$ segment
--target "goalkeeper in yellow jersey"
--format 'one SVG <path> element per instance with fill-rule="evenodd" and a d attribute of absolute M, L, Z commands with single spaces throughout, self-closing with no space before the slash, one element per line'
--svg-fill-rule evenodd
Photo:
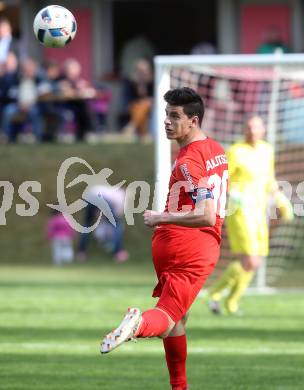
<path fill-rule="evenodd" d="M 231 252 L 236 255 L 236 260 L 231 263 L 220 278 L 209 290 L 209 300 L 208 304 L 211 311 L 216 314 L 221 314 L 221 307 L 220 302 L 223 291 L 228 289 L 228 294 L 223 301 L 226 313 L 233 314 L 238 311 L 240 299 L 252 280 L 255 271 L 261 263 L 263 258 L 269 254 L 269 233 L 267 217 L 267 213 L 269 198 L 273 197 L 282 219 L 287 220 L 293 219 L 293 209 L 290 202 L 278 188 L 274 172 L 274 153 L 271 145 L 263 140 L 265 129 L 262 119 L 256 115 L 252 115 L 247 118 L 244 128 L 244 140 L 231 146 L 227 153 L 229 177 L 229 204 L 226 222 L 228 236 Z"/>

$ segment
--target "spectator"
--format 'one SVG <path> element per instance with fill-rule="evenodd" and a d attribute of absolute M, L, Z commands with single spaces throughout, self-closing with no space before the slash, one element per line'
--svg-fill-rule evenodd
<path fill-rule="evenodd" d="M 155 50 L 151 43 L 147 39 L 146 37 L 139 35 L 127 41 L 123 48 L 121 56 L 120 67 L 120 72 L 123 78 L 127 78 L 128 79 L 132 78 L 133 73 L 135 64 L 139 58 L 145 59 L 150 63 L 152 63 L 155 54 Z"/>
<path fill-rule="evenodd" d="M 15 101 L 14 97 L 10 96 L 10 92 L 18 83 L 18 59 L 14 53 L 10 52 L 7 56 L 6 61 L 2 64 L 1 68 L 0 81 L 0 118 L 2 118 L 2 111 L 6 105 Z"/>
<path fill-rule="evenodd" d="M 93 115 L 94 128 L 99 135 L 102 135 L 107 132 L 107 117 L 112 99 L 112 94 L 109 88 L 103 83 L 100 82 L 95 84 L 96 92 L 96 97 L 90 101 L 89 107 Z"/>
<path fill-rule="evenodd" d="M 149 125 L 152 108 L 153 98 L 153 72 L 150 63 L 144 59 L 138 59 L 134 67 L 134 72 L 131 79 L 125 79 L 123 90 L 124 96 L 124 106 L 128 109 L 127 113 L 122 113 L 128 120 L 127 124 L 123 127 L 123 132 L 129 134 L 137 134 L 140 139 L 143 139 L 149 135 Z"/>
<path fill-rule="evenodd" d="M 52 251 L 52 258 L 55 265 L 61 265 L 67 263 L 71 263 L 74 257 L 73 242 L 74 237 L 75 233 L 67 221 L 64 217 L 63 214 L 57 211 L 54 211 L 53 214 L 48 221 L 47 230 L 47 234 L 48 238 L 51 243 Z"/>
<path fill-rule="evenodd" d="M 275 53 L 279 49 L 282 53 L 286 53 L 290 52 L 289 48 L 288 47 L 283 41 L 279 28 L 275 26 L 271 26 L 264 34 L 265 35 L 264 42 L 257 48 L 256 52 L 259 54 L 270 54 Z"/>
<path fill-rule="evenodd" d="M 4 107 L 2 121 L 2 128 L 9 142 L 14 142 L 19 131 L 24 125 L 29 123 L 34 136 L 39 142 L 42 138 L 43 130 L 43 123 L 41 114 L 38 103 L 38 85 L 40 80 L 37 63 L 32 59 L 28 59 L 21 64 L 21 71 L 17 83 L 10 88 L 8 92 L 9 96 L 15 101 Z"/>
<path fill-rule="evenodd" d="M 103 185 L 95 185 L 90 188 L 87 199 L 90 202 L 86 208 L 84 220 L 84 226 L 87 227 L 91 226 L 95 221 L 100 210 L 97 206 L 101 201 L 105 201 L 109 206 L 116 223 L 116 227 L 104 216 L 103 216 L 99 225 L 94 233 L 96 239 L 105 245 L 105 248 L 111 252 L 116 262 L 125 262 L 128 258 L 128 253 L 124 248 L 123 238 L 124 228 L 122 218 L 124 210 L 125 197 L 126 195 L 124 189 Z M 80 236 L 78 250 L 78 258 L 81 260 L 86 260 L 90 233 L 81 233 Z"/>
<path fill-rule="evenodd" d="M 12 29 L 10 21 L 6 18 L 0 18 L 0 64 L 4 63 L 6 60 L 8 55 L 11 51 L 15 53 L 17 56 L 19 53 L 19 49 L 17 41 L 13 38 L 12 33 Z"/>
<path fill-rule="evenodd" d="M 44 76 L 42 81 L 39 86 L 40 93 L 40 96 L 46 97 L 46 99 L 49 95 L 51 101 L 54 97 L 55 97 L 59 96 L 60 92 L 59 83 L 62 79 L 60 63 L 55 60 L 49 60 L 47 61 L 46 61 L 43 67 L 44 72 Z"/>
<path fill-rule="evenodd" d="M 60 64 L 55 60 L 50 60 L 45 63 L 44 68 L 45 73 L 42 81 L 39 85 L 40 108 L 45 120 L 45 131 L 44 138 L 47 140 L 53 140 L 55 136 L 60 137 L 64 130 L 65 121 L 64 120 L 64 107 L 61 98 L 61 94 L 59 86 L 62 77 Z"/>
<path fill-rule="evenodd" d="M 89 82 L 81 77 L 82 68 L 80 64 L 77 60 L 70 58 L 64 64 L 63 73 L 63 77 L 59 85 L 63 100 L 65 100 L 64 107 L 68 112 L 72 113 L 76 127 L 76 136 L 78 140 L 82 140 L 86 132 L 93 132 L 93 125 L 88 104 L 88 99 L 96 98 L 96 90 Z"/>

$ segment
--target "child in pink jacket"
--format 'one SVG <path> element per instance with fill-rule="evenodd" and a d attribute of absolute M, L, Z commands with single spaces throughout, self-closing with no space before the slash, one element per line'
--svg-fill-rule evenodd
<path fill-rule="evenodd" d="M 52 251 L 52 256 L 54 264 L 59 265 L 73 262 L 74 256 L 73 241 L 75 237 L 75 232 L 69 224 L 64 217 L 62 213 L 55 211 L 48 221 L 47 228 L 47 234 L 48 238 L 51 243 Z"/>

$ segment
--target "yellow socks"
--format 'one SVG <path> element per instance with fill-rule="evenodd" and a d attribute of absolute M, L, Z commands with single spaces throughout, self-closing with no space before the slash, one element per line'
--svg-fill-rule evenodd
<path fill-rule="evenodd" d="M 225 305 L 226 311 L 230 314 L 236 313 L 238 311 L 239 307 L 239 302 L 242 296 L 248 287 L 254 275 L 254 271 L 245 271 L 242 267 L 242 270 L 238 277 L 236 282 L 235 284 L 231 289 L 229 294 L 226 298 L 225 301 Z"/>
<path fill-rule="evenodd" d="M 222 293 L 225 289 L 230 288 L 232 288 L 235 284 L 239 276 L 243 269 L 240 263 L 241 262 L 234 261 L 229 265 L 223 273 L 219 280 L 209 289 L 209 296 L 211 300 L 219 301 L 222 297 Z"/>

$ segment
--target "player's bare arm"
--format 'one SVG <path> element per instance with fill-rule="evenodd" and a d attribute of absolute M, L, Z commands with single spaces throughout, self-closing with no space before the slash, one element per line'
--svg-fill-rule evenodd
<path fill-rule="evenodd" d="M 150 210 L 146 210 L 144 214 L 144 224 L 150 227 L 154 227 L 158 225 L 171 224 L 188 227 L 205 227 L 214 226 L 216 222 L 216 216 L 214 203 L 214 199 L 206 199 L 196 203 L 196 205 L 194 209 L 188 212 L 158 212 Z"/>

